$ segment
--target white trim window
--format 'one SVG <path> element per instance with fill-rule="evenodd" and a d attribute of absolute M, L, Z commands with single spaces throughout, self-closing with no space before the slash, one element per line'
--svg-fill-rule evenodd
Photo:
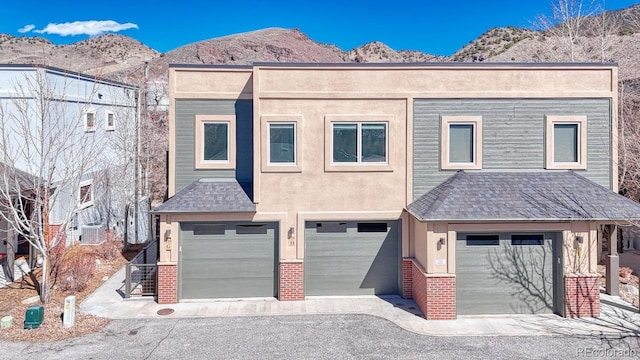
<path fill-rule="evenodd" d="M 278 122 L 268 123 L 269 138 L 268 164 L 286 165 L 288 164 L 295 165 L 297 161 L 296 148 L 296 123 Z"/>
<path fill-rule="evenodd" d="M 105 128 L 107 131 L 111 131 L 115 130 L 115 115 L 113 111 L 105 110 Z"/>
<path fill-rule="evenodd" d="M 384 122 L 332 122 L 331 141 L 331 156 L 332 164 L 340 164 L 344 163 L 349 164 L 388 164 L 388 123 Z"/>
<path fill-rule="evenodd" d="M 586 116 L 546 116 L 546 141 L 545 145 L 546 157 L 546 169 L 586 169 L 587 159 L 587 120 Z"/>
<path fill-rule="evenodd" d="M 472 169 L 482 169 L 482 116 L 442 116 L 441 123 L 441 168 L 447 170 Z"/>
<path fill-rule="evenodd" d="M 84 131 L 87 132 L 94 132 L 96 129 L 96 114 L 95 110 L 89 110 L 91 111 L 86 111 L 83 115 Z"/>
<path fill-rule="evenodd" d="M 79 208 L 85 208 L 89 206 L 93 205 L 94 194 L 91 180 L 87 180 L 80 183 L 78 190 L 78 202 Z"/>

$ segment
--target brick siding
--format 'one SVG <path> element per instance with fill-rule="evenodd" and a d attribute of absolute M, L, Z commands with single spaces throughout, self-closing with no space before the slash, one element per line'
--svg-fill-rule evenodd
<path fill-rule="evenodd" d="M 597 277 L 587 276 L 580 276 L 570 275 L 564 277 L 565 299 L 565 316 L 570 318 L 589 317 L 598 317 L 600 313 L 600 291 Z"/>
<path fill-rule="evenodd" d="M 177 265 L 158 265 L 158 293 L 157 300 L 158 304 L 174 304 L 178 302 L 177 285 Z"/>
<path fill-rule="evenodd" d="M 287 301 L 304 300 L 304 262 L 292 262 L 290 263 L 280 263 L 279 280 L 279 301 Z"/>
<path fill-rule="evenodd" d="M 403 280 L 402 283 L 402 297 L 406 299 L 413 299 L 413 287 L 412 282 L 413 284 L 412 266 L 413 268 L 412 260 L 409 258 L 403 258 L 402 267 L 402 276 Z"/>
<path fill-rule="evenodd" d="M 426 318 L 430 320 L 447 320 L 456 319 L 456 278 L 452 276 L 428 276 L 417 264 L 415 260 L 412 260 L 412 294 L 414 299 Z"/>

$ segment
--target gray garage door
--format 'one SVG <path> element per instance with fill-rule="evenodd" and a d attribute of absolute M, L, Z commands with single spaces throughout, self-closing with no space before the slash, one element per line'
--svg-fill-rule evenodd
<path fill-rule="evenodd" d="M 353 295 L 374 294 L 379 295 L 399 293 L 400 251 L 399 221 L 384 221 L 382 222 L 307 222 L 305 232 L 305 295 L 310 296 Z"/>
<path fill-rule="evenodd" d="M 459 315 L 478 314 L 539 313 L 549 313 L 554 311 L 554 281 L 556 274 L 554 267 L 554 246 L 556 233 L 520 234 L 469 234 L 459 233 L 456 245 L 456 263 L 457 311 Z"/>
<path fill-rule="evenodd" d="M 181 245 L 182 249 L 180 261 L 180 299 L 220 298 L 271 297 L 276 296 L 276 240 L 278 232 L 276 223 L 180 223 Z"/>

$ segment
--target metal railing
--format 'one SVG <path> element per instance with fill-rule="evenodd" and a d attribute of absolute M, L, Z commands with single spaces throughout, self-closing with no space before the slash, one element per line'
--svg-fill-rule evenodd
<path fill-rule="evenodd" d="M 157 295 L 157 271 L 158 249 L 158 240 L 156 239 L 143 248 L 133 259 L 126 264 L 125 292 L 124 290 L 125 299 L 133 296 L 153 296 Z"/>

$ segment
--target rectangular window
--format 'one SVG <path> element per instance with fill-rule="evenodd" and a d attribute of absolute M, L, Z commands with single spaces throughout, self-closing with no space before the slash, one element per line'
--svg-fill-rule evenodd
<path fill-rule="evenodd" d="M 291 123 L 269 123 L 269 163 L 286 164 L 295 164 L 296 162 L 295 124 Z"/>
<path fill-rule="evenodd" d="M 358 223 L 357 226 L 357 231 L 360 232 L 387 232 L 387 225 L 386 221 L 381 223 Z"/>
<path fill-rule="evenodd" d="M 574 163 L 578 162 L 579 142 L 578 138 L 579 132 L 579 124 L 555 123 L 553 129 L 554 163 Z"/>
<path fill-rule="evenodd" d="M 474 124 L 449 124 L 449 163 L 473 163 L 474 159 L 474 142 L 473 140 Z"/>
<path fill-rule="evenodd" d="M 347 231 L 347 223 L 345 222 L 322 222 L 316 224 L 316 229 L 317 233 L 346 233 Z"/>
<path fill-rule="evenodd" d="M 243 224 L 241 225 L 237 225 L 236 228 L 236 234 L 242 235 L 243 234 L 267 234 L 268 229 L 266 224 Z"/>
<path fill-rule="evenodd" d="M 334 163 L 387 163 L 387 123 L 366 123 L 332 123 L 332 159 Z"/>
<path fill-rule="evenodd" d="M 546 169 L 586 169 L 587 157 L 587 133 L 586 129 L 587 123 L 587 116 L 546 116 L 545 142 L 546 164 Z"/>
<path fill-rule="evenodd" d="M 95 130 L 96 117 L 96 113 L 93 111 L 89 111 L 84 114 L 84 128 L 85 132 L 94 132 Z"/>
<path fill-rule="evenodd" d="M 512 235 L 511 238 L 511 244 L 514 245 L 544 245 L 544 236 L 540 234 L 529 234 L 525 235 Z"/>
<path fill-rule="evenodd" d="M 195 132 L 194 137 L 194 165 L 195 169 L 235 169 L 236 165 L 236 119 L 235 115 L 200 115 L 196 114 L 194 128 Z"/>
<path fill-rule="evenodd" d="M 441 116 L 441 168 L 447 170 L 474 169 L 482 169 L 482 116 Z"/>
<path fill-rule="evenodd" d="M 80 184 L 78 196 L 79 202 L 79 207 L 82 208 L 89 206 L 93 204 L 93 199 L 92 182 L 90 181 L 84 181 Z"/>
<path fill-rule="evenodd" d="M 193 235 L 199 236 L 206 235 L 225 235 L 225 224 L 194 224 L 193 227 Z"/>
<path fill-rule="evenodd" d="M 106 130 L 114 130 L 115 128 L 115 120 L 114 113 L 109 111 L 106 111 L 105 114 L 105 126 Z"/>
<path fill-rule="evenodd" d="M 214 122 L 203 122 L 203 133 L 204 137 L 203 142 L 203 156 L 202 160 L 205 162 L 219 162 L 223 161 L 225 162 L 229 160 L 229 138 L 228 123 Z"/>
<path fill-rule="evenodd" d="M 499 235 L 466 235 L 466 246 L 497 246 L 500 244 Z"/>

